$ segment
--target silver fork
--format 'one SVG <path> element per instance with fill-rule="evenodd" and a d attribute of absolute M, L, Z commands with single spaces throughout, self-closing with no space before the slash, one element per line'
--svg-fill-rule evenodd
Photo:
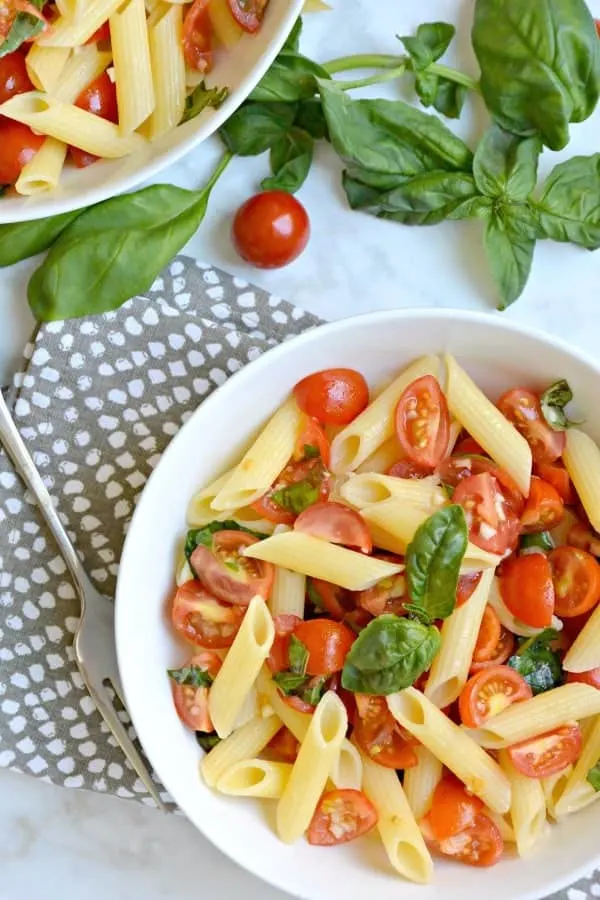
<path fill-rule="evenodd" d="M 84 682 L 100 713 L 131 764 L 159 808 L 165 810 L 155 785 L 141 757 L 130 739 L 113 706 L 105 684 L 108 679 L 122 703 L 124 698 L 117 665 L 112 604 L 109 598 L 99 593 L 90 581 L 69 538 L 40 475 L 16 427 L 0 390 L 0 441 L 38 503 L 39 507 L 71 573 L 80 597 L 81 614 L 74 640 L 75 657 Z"/>

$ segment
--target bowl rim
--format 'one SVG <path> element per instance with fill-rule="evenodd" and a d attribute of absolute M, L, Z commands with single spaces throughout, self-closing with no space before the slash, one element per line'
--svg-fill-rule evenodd
<path fill-rule="evenodd" d="M 210 415 L 213 408 L 227 399 L 228 393 L 235 390 L 249 368 L 254 372 L 267 368 L 273 360 L 285 356 L 289 348 L 309 344 L 317 332 L 341 335 L 364 324 L 377 324 L 419 319 L 473 323 L 493 328 L 498 327 L 508 335 L 517 334 L 542 342 L 551 348 L 572 356 L 589 367 L 600 377 L 600 363 L 579 348 L 536 327 L 506 319 L 500 320 L 497 313 L 450 308 L 429 307 L 424 309 L 415 308 L 384 310 L 353 315 L 315 326 L 269 349 L 234 373 L 203 400 L 169 443 L 141 492 L 128 528 L 121 555 L 115 595 L 115 637 L 118 667 L 121 676 L 125 703 L 139 739 L 152 766 L 151 754 L 145 747 L 152 744 L 153 732 L 145 716 L 138 717 L 137 711 L 130 703 L 126 675 L 128 655 L 125 648 L 124 629 L 120 624 L 124 614 L 125 598 L 121 596 L 122 573 L 129 564 L 133 551 L 136 522 L 144 516 L 150 486 L 156 479 L 156 473 L 165 467 L 176 446 L 185 439 L 183 435 L 190 423 L 203 410 L 203 415 Z M 548 895 L 565 888 L 594 871 L 600 863 L 600 850 L 592 859 L 570 871 L 567 876 L 557 876 L 537 887 L 515 895 L 512 900 L 539 900 L 541 891 Z M 207 835 L 196 823 L 185 798 L 176 800 L 170 789 L 170 778 L 155 770 L 156 774 L 177 805 L 198 831 L 229 859 L 237 865 L 241 865 L 225 842 Z M 256 863 L 244 863 L 242 868 L 261 880 L 289 894 L 289 886 L 276 875 L 265 874 L 257 859 Z"/>

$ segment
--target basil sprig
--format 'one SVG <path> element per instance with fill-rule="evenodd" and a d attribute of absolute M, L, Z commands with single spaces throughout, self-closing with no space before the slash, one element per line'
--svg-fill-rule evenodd
<path fill-rule="evenodd" d="M 553 384 L 541 395 L 540 400 L 542 413 L 548 425 L 555 431 L 566 431 L 571 424 L 579 424 L 570 421 L 565 412 L 565 407 L 573 400 L 573 393 L 567 381 L 562 379 Z"/>
<path fill-rule="evenodd" d="M 193 119 L 206 109 L 209 108 L 218 109 L 229 96 L 229 90 L 227 87 L 221 88 L 218 87 L 208 88 L 203 80 L 196 87 L 186 99 L 183 115 L 180 124 L 182 124 Z"/>
<path fill-rule="evenodd" d="M 547 628 L 537 635 L 522 642 L 515 655 L 510 657 L 507 664 L 521 675 L 531 687 L 534 694 L 541 693 L 556 687 L 562 683 L 563 677 L 559 652 L 552 649 L 551 644 L 558 636 L 558 632 L 552 628 Z"/>
<path fill-rule="evenodd" d="M 455 608 L 457 588 L 460 568 L 468 544 L 468 529 L 463 508 L 459 505 L 451 505 L 441 509 L 430 517 L 418 528 L 412 541 L 408 546 L 405 557 L 407 586 L 411 603 L 409 609 L 417 615 L 421 613 L 426 620 L 447 618 Z"/>
<path fill-rule="evenodd" d="M 178 669 L 170 669 L 166 672 L 174 682 L 180 685 L 187 685 L 195 687 L 210 687 L 213 682 L 213 677 L 205 670 L 196 665 L 191 665 L 182 667 Z"/>

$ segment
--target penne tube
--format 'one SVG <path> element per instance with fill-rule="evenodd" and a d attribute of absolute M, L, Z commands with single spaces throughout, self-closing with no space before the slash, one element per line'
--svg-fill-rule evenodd
<path fill-rule="evenodd" d="M 52 93 L 54 99 L 70 104 L 74 103 L 85 88 L 102 74 L 110 64 L 112 60 L 112 54 L 108 52 L 99 52 L 95 45 L 79 48 L 77 53 L 73 53 L 69 58 Z"/>
<path fill-rule="evenodd" d="M 501 750 L 498 755 L 498 760 L 511 785 L 511 802 L 510 815 L 513 827 L 518 852 L 521 857 L 527 856 L 538 843 L 549 832 L 549 824 L 546 817 L 546 800 L 542 784 L 539 779 L 526 777 L 515 769 L 507 752 Z"/>
<path fill-rule="evenodd" d="M 71 52 L 69 47 L 44 47 L 35 42 L 30 47 L 26 60 L 27 73 L 32 83 L 37 90 L 52 93 L 57 85 Z"/>
<path fill-rule="evenodd" d="M 88 40 L 123 4 L 123 0 L 90 0 L 85 6 L 85 14 L 75 18 L 68 12 L 63 13 L 47 32 L 39 36 L 36 40 L 37 44 L 44 47 L 78 47 L 84 45 Z"/>
<path fill-rule="evenodd" d="M 592 726 L 586 732 L 581 754 L 564 786 L 563 790 L 555 805 L 555 813 L 557 818 L 579 811 L 600 798 L 600 794 L 588 780 L 589 771 L 600 762 L 600 716 L 596 716 Z"/>
<path fill-rule="evenodd" d="M 233 17 L 227 0 L 210 0 L 208 7 L 208 15 L 215 35 L 220 45 L 227 48 L 232 48 L 237 44 L 244 34 L 243 30 Z"/>
<path fill-rule="evenodd" d="M 304 614 L 306 587 L 306 576 L 300 573 L 294 572 L 279 566 L 275 569 L 275 576 L 268 603 L 272 616 L 287 615 L 293 615 L 304 619 Z M 290 530 L 284 525 L 279 525 L 274 530 L 275 534 L 284 533 Z"/>
<path fill-rule="evenodd" d="M 362 474 L 351 474 L 340 489 L 340 495 L 345 502 L 359 510 L 393 499 L 399 503 L 405 503 L 409 506 L 414 506 L 431 514 L 446 503 L 446 497 L 437 479 L 433 476 L 421 479 L 404 479 L 382 474 L 366 472 Z"/>
<path fill-rule="evenodd" d="M 109 18 L 111 42 L 116 79 L 117 101 L 120 131 L 124 136 L 132 133 L 149 118 L 155 107 L 154 87 L 144 0 L 125 0 L 124 4 Z"/>
<path fill-rule="evenodd" d="M 404 771 L 403 787 L 408 803 L 415 818 L 418 822 L 430 811 L 434 792 L 442 777 L 443 767 L 440 760 L 424 746 L 420 745 L 415 748 L 418 764 Z"/>
<path fill-rule="evenodd" d="M 15 184 L 15 189 L 20 195 L 30 196 L 52 190 L 57 186 L 62 172 L 67 151 L 67 145 L 49 136 L 30 162 L 23 167 Z"/>
<path fill-rule="evenodd" d="M 546 803 L 547 815 L 554 820 L 558 819 L 557 810 L 557 805 L 562 795 L 571 775 L 574 767 L 571 765 L 554 775 L 542 779 L 541 781 Z"/>
<path fill-rule="evenodd" d="M 567 672 L 582 673 L 600 666 L 600 604 L 588 620 L 567 652 L 563 661 L 563 667 Z"/>
<path fill-rule="evenodd" d="M 237 762 L 222 774 L 215 786 L 217 791 L 233 796 L 254 797 L 265 799 L 279 799 L 282 795 L 289 779 L 292 768 L 291 764 L 283 762 L 275 762 L 255 758 Z"/>
<path fill-rule="evenodd" d="M 253 758 L 262 751 L 281 728 L 283 723 L 274 715 L 264 718 L 255 718 L 234 732 L 227 738 L 216 745 L 202 760 L 200 767 L 204 781 L 210 787 L 214 787 L 222 776 L 235 765 L 244 760 Z"/>
<path fill-rule="evenodd" d="M 356 470 L 357 473 L 386 473 L 397 462 L 404 456 L 403 452 L 395 435 L 393 435 L 362 463 Z"/>
<path fill-rule="evenodd" d="M 600 449 L 592 438 L 577 428 L 569 428 L 566 433 L 566 445 L 563 457 L 564 463 L 587 515 L 595 531 L 600 531 Z"/>

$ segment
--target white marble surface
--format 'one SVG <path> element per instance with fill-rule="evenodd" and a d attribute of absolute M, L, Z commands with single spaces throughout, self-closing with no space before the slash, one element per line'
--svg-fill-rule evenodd
<path fill-rule="evenodd" d="M 228 235 L 233 210 L 256 189 L 266 170 L 266 159 L 235 161 L 216 190 L 205 224 L 187 247 L 187 252 L 221 266 L 330 319 L 370 310 L 403 306 L 439 306 L 494 310 L 493 292 L 482 256 L 479 224 L 452 223 L 429 229 L 411 229 L 348 212 L 339 185 L 339 166 L 325 148 L 301 194 L 312 220 L 313 237 L 303 257 L 291 267 L 270 274 L 249 269 L 235 257 Z M 226 900 L 242 895 L 250 900 L 276 900 L 285 896 L 253 879 L 219 854 L 181 818 L 164 816 L 130 802 L 55 788 L 2 770 L 0 780 L 0 900 L 55 900 L 83 895 L 88 900 L 128 900 L 132 898 L 182 900 L 208 889 Z M 539 245 L 526 295 L 505 315 L 554 333 L 595 355 L 600 336 L 597 307 L 600 281 L 600 255 L 548 243 Z M 459 51 L 461 66 L 472 67 L 466 35 L 473 0 L 429 0 L 425 5 L 401 0 L 333 0 L 334 11 L 309 20 L 302 49 L 322 61 L 353 52 L 397 52 L 396 32 L 407 33 L 422 20 L 446 19 L 463 25 Z M 26 302 L 25 285 L 33 264 L 24 263 L 0 275 L 0 383 L 5 383 L 33 326 Z M 216 139 L 164 174 L 162 180 L 189 187 L 202 184 L 220 151 Z M 567 156 L 595 152 L 600 144 L 599 114 L 593 120 L 575 128 Z M 461 126 L 466 137 L 475 137 L 480 127 L 480 109 Z M 552 167 L 560 155 L 547 153 L 542 162 L 542 174 Z M 589 0 L 593 12 L 600 17 L 600 0 Z"/>

